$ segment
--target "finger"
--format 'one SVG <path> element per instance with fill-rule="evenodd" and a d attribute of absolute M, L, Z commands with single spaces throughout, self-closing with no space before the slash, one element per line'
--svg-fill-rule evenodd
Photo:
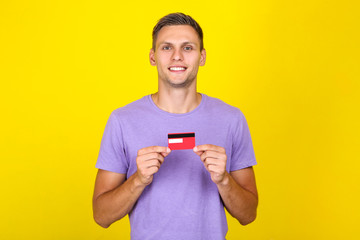
<path fill-rule="evenodd" d="M 200 156 L 205 152 L 203 151 L 195 151 L 195 147 L 193 150 L 198 156 Z"/>
<path fill-rule="evenodd" d="M 147 173 L 151 176 L 155 174 L 155 173 L 159 171 L 159 167 L 155 166 L 151 167 L 147 169 Z"/>
<path fill-rule="evenodd" d="M 146 161 L 138 165 L 138 170 L 142 176 L 148 176 L 153 174 L 154 172 L 154 168 L 159 169 L 161 164 L 159 161 L 154 159 L 155 160 L 152 160 Z"/>
<path fill-rule="evenodd" d="M 225 169 L 225 165 L 221 163 L 223 162 L 219 161 L 219 159 L 207 158 L 206 161 L 203 162 L 204 165 L 207 169 L 210 166 L 214 166 L 219 168 L 220 169 Z"/>
<path fill-rule="evenodd" d="M 208 165 L 207 168 L 208 171 L 212 173 L 220 173 L 221 170 L 218 166 L 214 165 Z"/>
<path fill-rule="evenodd" d="M 162 146 L 149 146 L 151 147 L 146 147 L 139 150 L 138 151 L 138 156 L 153 152 L 162 153 L 169 153 L 171 152 L 170 148 Z"/>
<path fill-rule="evenodd" d="M 209 151 L 207 150 L 215 151 L 223 153 L 225 153 L 225 149 L 222 147 L 216 145 L 210 144 L 205 144 L 203 145 L 199 145 L 194 147 L 194 150 L 195 152 L 200 151 Z"/>
<path fill-rule="evenodd" d="M 142 167 L 146 168 L 150 169 L 148 168 L 156 167 L 160 168 L 161 164 L 161 162 L 160 162 L 156 159 L 152 159 L 154 160 L 149 160 L 143 163 Z"/>
<path fill-rule="evenodd" d="M 157 159 L 161 164 L 164 160 L 164 158 L 162 154 L 154 152 L 150 152 L 152 153 L 148 153 L 144 155 L 138 156 L 138 161 L 141 162 L 150 161 L 148 160 Z"/>
<path fill-rule="evenodd" d="M 224 154 L 222 153 L 221 153 L 214 151 L 209 151 L 211 150 L 207 151 L 203 152 L 204 153 L 200 155 L 201 160 L 204 162 L 206 159 L 207 158 L 222 159 L 224 158 Z"/>
<path fill-rule="evenodd" d="M 218 159 L 209 157 L 205 159 L 204 162 L 205 165 L 211 165 L 222 166 L 224 165 L 222 161 Z"/>
<path fill-rule="evenodd" d="M 158 172 L 159 168 L 158 166 L 152 166 L 152 167 L 141 170 L 139 172 L 141 175 L 143 177 L 147 179 L 148 179 L 157 172 Z"/>
<path fill-rule="evenodd" d="M 171 152 L 162 152 L 160 153 L 163 157 L 167 157 L 170 153 Z M 170 151 L 171 151 L 171 150 L 170 149 Z"/>
<path fill-rule="evenodd" d="M 223 171 L 223 167 L 222 167 L 216 163 L 216 161 L 212 162 L 209 162 L 211 163 L 205 162 L 204 161 L 204 165 L 207 171 L 211 173 L 219 173 Z"/>

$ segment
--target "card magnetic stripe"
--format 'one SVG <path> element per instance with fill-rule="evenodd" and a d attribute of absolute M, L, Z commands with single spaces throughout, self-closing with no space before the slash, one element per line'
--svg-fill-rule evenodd
<path fill-rule="evenodd" d="M 168 134 L 168 138 L 180 138 L 191 137 L 195 137 L 195 133 L 181 133 L 179 134 Z"/>

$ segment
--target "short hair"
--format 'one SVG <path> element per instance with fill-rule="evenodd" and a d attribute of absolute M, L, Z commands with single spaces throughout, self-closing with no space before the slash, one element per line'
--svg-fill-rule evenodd
<path fill-rule="evenodd" d="M 159 32 L 162 28 L 166 26 L 183 25 L 188 25 L 192 27 L 198 34 L 198 35 L 200 42 L 200 51 L 204 49 L 203 40 L 203 32 L 199 24 L 190 16 L 183 13 L 178 12 L 176 13 L 172 13 L 165 16 L 159 20 L 153 29 L 152 36 L 152 47 L 155 52 L 156 48 L 156 44 L 157 36 Z"/>

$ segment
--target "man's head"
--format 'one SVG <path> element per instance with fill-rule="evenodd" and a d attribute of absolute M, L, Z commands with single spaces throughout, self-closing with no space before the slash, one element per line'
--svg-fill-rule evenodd
<path fill-rule="evenodd" d="M 152 36 L 153 41 L 152 44 L 152 48 L 155 52 L 156 50 L 156 42 L 158 34 L 161 29 L 166 26 L 183 25 L 188 25 L 192 27 L 197 33 L 200 41 L 200 51 L 204 49 L 203 40 L 203 32 L 200 26 L 191 16 L 183 14 L 184 13 L 172 13 L 167 15 L 160 19 L 153 29 Z"/>
<path fill-rule="evenodd" d="M 153 47 L 150 51 L 150 62 L 152 66 L 157 66 L 159 83 L 159 88 L 162 86 L 166 86 L 174 88 L 187 88 L 191 86 L 196 86 L 196 81 L 199 66 L 203 66 L 205 64 L 206 56 L 206 52 L 203 46 L 202 39 L 203 35 L 200 26 L 191 17 L 181 13 L 174 13 L 166 16 L 159 20 L 158 24 L 154 27 L 153 36 Z"/>

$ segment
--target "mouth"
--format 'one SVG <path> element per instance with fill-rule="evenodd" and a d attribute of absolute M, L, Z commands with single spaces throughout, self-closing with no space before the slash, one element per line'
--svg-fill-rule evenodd
<path fill-rule="evenodd" d="M 170 72 L 182 72 L 186 71 L 187 67 L 181 66 L 172 66 L 168 68 Z"/>

